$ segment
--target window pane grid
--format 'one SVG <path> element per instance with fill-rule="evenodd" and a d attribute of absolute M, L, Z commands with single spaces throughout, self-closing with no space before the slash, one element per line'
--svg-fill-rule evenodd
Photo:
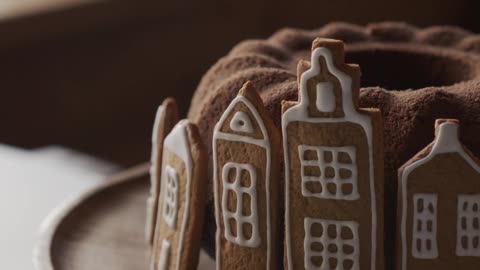
<path fill-rule="evenodd" d="M 304 242 L 305 256 L 304 261 L 305 265 L 305 269 L 320 270 L 328 269 L 337 270 L 359 270 L 359 246 L 358 223 L 354 221 L 340 221 L 310 218 L 306 217 L 304 221 L 305 237 Z"/>
<path fill-rule="evenodd" d="M 421 193 L 413 195 L 414 208 L 413 223 L 412 246 L 412 256 L 416 258 L 425 259 L 432 259 L 438 257 L 437 236 L 437 194 L 426 194 Z"/>
<path fill-rule="evenodd" d="M 252 165 L 229 162 L 223 167 L 222 178 L 223 191 L 222 194 L 222 208 L 225 231 L 224 235 L 227 240 L 240 246 L 253 247 L 260 245 L 260 238 L 258 224 L 257 202 L 256 191 L 256 174 L 255 169 Z M 228 193 L 235 193 L 236 200 L 235 211 L 230 211 L 228 207 L 229 198 Z M 244 199 L 248 199 L 250 202 L 250 215 L 244 215 L 242 209 L 244 205 Z M 246 173 L 249 180 L 249 186 L 242 186 L 241 176 Z M 251 228 L 251 236 L 247 237 L 244 228 L 246 227 Z M 228 177 L 232 174 L 232 170 L 235 177 L 232 182 Z"/>
<path fill-rule="evenodd" d="M 480 257 L 480 227 L 479 223 L 480 221 L 480 195 L 459 195 L 458 197 L 457 216 L 457 239 L 456 252 L 457 256 L 471 256 Z"/>
<path fill-rule="evenodd" d="M 166 224 L 173 229 L 175 228 L 176 224 L 176 219 L 178 203 L 178 175 L 174 168 L 166 164 L 165 173 L 165 190 L 163 208 L 163 216 Z"/>
<path fill-rule="evenodd" d="M 357 177 L 358 172 L 356 164 L 356 150 L 354 146 L 340 147 L 332 147 L 300 145 L 298 148 L 301 166 L 302 191 L 302 195 L 308 197 L 314 197 L 328 199 L 355 200 L 359 198 Z M 311 157 L 305 157 L 310 153 Z"/>

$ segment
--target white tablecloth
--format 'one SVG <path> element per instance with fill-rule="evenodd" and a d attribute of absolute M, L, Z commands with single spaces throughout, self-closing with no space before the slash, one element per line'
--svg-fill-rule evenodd
<path fill-rule="evenodd" d="M 0 269 L 24 270 L 33 269 L 32 254 L 38 231 L 42 221 L 52 209 L 68 199 L 94 186 L 117 169 L 113 165 L 76 152 L 59 147 L 49 147 L 31 151 L 24 150 L 0 144 L 0 255 Z"/>

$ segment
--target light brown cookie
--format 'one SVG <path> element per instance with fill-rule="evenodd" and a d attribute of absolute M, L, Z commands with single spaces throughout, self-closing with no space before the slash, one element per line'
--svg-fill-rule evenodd
<path fill-rule="evenodd" d="M 285 268 L 290 270 L 303 269 L 323 269 L 382 270 L 384 262 L 383 221 L 383 136 L 381 115 L 379 109 L 358 109 L 358 103 L 360 70 L 358 66 L 344 63 L 344 44 L 340 41 L 328 39 L 315 39 L 312 48 L 311 65 L 303 62 L 299 63 L 299 102 L 282 102 L 282 128 L 285 168 L 285 182 L 286 194 L 285 203 L 286 249 Z"/>
<path fill-rule="evenodd" d="M 155 227 L 157 211 L 158 199 L 160 192 L 160 185 L 161 171 L 163 147 L 164 139 L 178 121 L 179 118 L 178 113 L 178 108 L 176 102 L 173 98 L 166 98 L 157 110 L 152 133 L 151 167 L 150 168 L 150 178 L 151 184 L 150 195 L 147 201 L 147 214 L 145 234 L 146 242 L 151 245 L 153 244 L 153 239 Z"/>
<path fill-rule="evenodd" d="M 200 138 L 197 127 L 187 120 L 181 120 L 165 138 L 163 153 L 161 185 L 154 242 L 154 247 L 151 260 L 151 270 L 191 270 L 196 269 L 200 247 L 200 242 L 206 204 L 207 184 L 207 151 Z"/>
<path fill-rule="evenodd" d="M 468 270 L 479 269 L 480 265 L 480 163 L 460 141 L 459 136 L 459 124 L 457 120 L 447 119 L 438 119 L 435 125 L 435 138 L 433 142 L 422 150 L 399 169 L 399 175 L 397 233 L 397 270 L 434 269 L 457 269 Z"/>
<path fill-rule="evenodd" d="M 269 116 L 256 90 L 251 82 L 246 82 L 242 88 L 223 114 L 214 131 L 213 140 L 215 213 L 217 226 L 216 245 L 216 257 L 217 269 L 278 269 L 280 248 L 279 221 L 280 199 L 279 195 L 281 191 L 279 177 L 281 157 L 281 148 L 280 135 Z"/>

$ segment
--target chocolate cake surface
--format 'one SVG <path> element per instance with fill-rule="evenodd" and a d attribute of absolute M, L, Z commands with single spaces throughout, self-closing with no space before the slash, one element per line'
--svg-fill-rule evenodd
<path fill-rule="evenodd" d="M 420 29 L 404 23 L 392 22 L 370 24 L 365 27 L 343 23 L 333 23 L 316 30 L 282 29 L 265 40 L 246 40 L 234 47 L 227 56 L 220 59 L 203 77 L 193 97 L 188 117 L 196 123 L 212 157 L 211 146 L 213 129 L 223 112 L 245 82 L 251 80 L 259 91 L 264 103 L 278 127 L 280 127 L 281 100 L 296 100 L 298 91 L 296 69 L 299 60 L 310 60 L 310 46 L 316 37 L 339 39 L 346 43 L 346 63 L 360 64 L 362 72 L 360 106 L 366 108 L 380 108 L 383 114 L 385 151 L 385 239 L 395 239 L 394 231 L 397 179 L 397 171 L 401 165 L 433 140 L 433 127 L 436 118 L 455 118 L 461 121 L 461 139 L 476 156 L 480 156 L 480 84 L 480 36 L 456 27 L 438 26 Z M 204 235 L 204 246 L 213 256 L 215 237 L 215 225 L 212 193 L 209 197 Z M 393 264 L 393 240 L 386 242 L 387 268 Z"/>

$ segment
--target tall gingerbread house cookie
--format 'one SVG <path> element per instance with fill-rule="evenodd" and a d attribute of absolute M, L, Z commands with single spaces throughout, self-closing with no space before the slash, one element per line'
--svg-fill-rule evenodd
<path fill-rule="evenodd" d="M 278 269 L 278 252 L 281 247 L 279 231 L 278 229 L 280 204 L 279 199 L 280 186 L 279 179 L 281 148 L 280 133 L 275 127 L 266 110 L 260 97 L 251 82 L 247 82 L 240 91 L 238 95 L 230 104 L 215 127 L 213 138 L 214 184 L 215 211 L 217 224 L 216 247 L 216 259 L 217 269 Z"/>
<path fill-rule="evenodd" d="M 161 169 L 162 163 L 163 143 L 166 136 L 172 129 L 178 120 L 178 110 L 176 102 L 173 98 L 168 98 L 158 107 L 155 119 L 152 134 L 152 144 L 151 157 L 150 178 L 151 186 L 149 198 L 147 200 L 147 214 L 145 234 L 146 242 L 151 245 L 153 244 L 153 239 L 156 221 L 158 199 L 160 192 Z"/>
<path fill-rule="evenodd" d="M 435 140 L 399 169 L 399 175 L 397 241 L 397 269 L 402 270 L 427 269 L 457 269 L 468 270 L 479 269 L 480 265 L 480 168 L 478 160 L 462 145 L 459 139 L 459 124 L 457 120 L 450 120 L 442 119 L 435 122 Z"/>
<path fill-rule="evenodd" d="M 154 246 L 151 259 L 151 270 L 186 270 L 196 269 L 200 247 L 200 241 L 203 223 L 207 189 L 207 153 L 204 145 L 201 140 L 196 126 L 186 120 L 181 120 L 165 138 L 163 154 L 161 184 L 156 226 L 154 240 Z"/>
<path fill-rule="evenodd" d="M 381 115 L 378 109 L 361 109 L 358 105 L 360 71 L 358 65 L 344 64 L 344 44 L 340 41 L 328 39 L 316 39 L 312 45 L 311 63 L 299 62 L 299 102 L 282 102 L 282 127 L 285 169 L 285 218 L 286 268 L 290 270 L 303 269 L 333 269 L 374 270 L 383 268 L 383 137 Z"/>

